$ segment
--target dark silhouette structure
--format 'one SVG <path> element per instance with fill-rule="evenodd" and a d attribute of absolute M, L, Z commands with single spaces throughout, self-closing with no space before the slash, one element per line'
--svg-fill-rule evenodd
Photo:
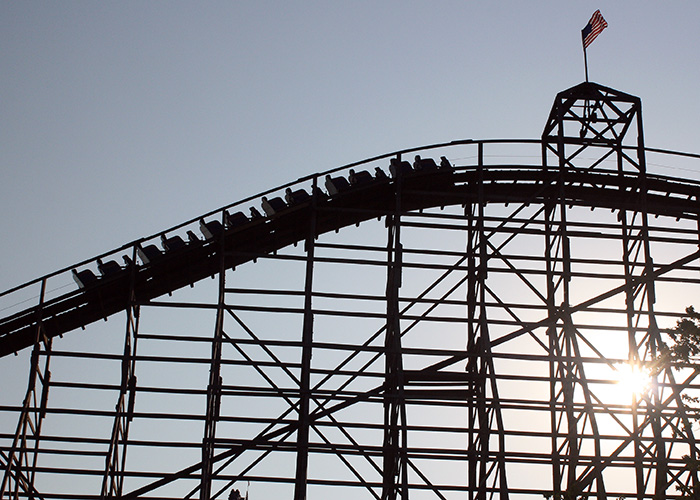
<path fill-rule="evenodd" d="M 0 294 L 0 354 L 8 363 L 16 352 L 30 365 L 24 399 L 0 400 L 0 498 L 227 498 L 242 480 L 252 483 L 251 498 L 502 499 L 551 495 L 555 498 L 673 498 L 681 487 L 697 487 L 697 473 L 686 465 L 699 457 L 691 410 L 682 395 L 696 391 L 695 371 L 657 366 L 662 337 L 700 290 L 700 183 L 648 173 L 647 157 L 657 155 L 667 165 L 700 157 L 644 147 L 640 99 L 588 81 L 557 94 L 540 140 L 465 140 L 400 151 L 309 176 L 204 215 Z M 648 379 L 634 391 L 619 383 L 629 370 Z"/>

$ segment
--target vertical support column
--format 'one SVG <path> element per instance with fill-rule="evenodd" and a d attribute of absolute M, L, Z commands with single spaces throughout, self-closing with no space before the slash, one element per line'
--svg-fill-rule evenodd
<path fill-rule="evenodd" d="M 213 457 L 215 453 L 216 426 L 220 415 L 221 393 L 222 384 L 221 369 L 223 330 L 223 320 L 225 312 L 225 276 L 226 272 L 225 257 L 225 231 L 220 236 L 220 246 L 219 251 L 220 259 L 218 284 L 219 288 L 216 320 L 212 345 L 209 380 L 207 387 L 207 401 L 203 441 L 202 442 L 202 473 L 200 487 L 200 500 L 209 500 L 211 493 L 211 486 L 213 467 Z M 222 227 L 226 222 L 222 213 Z"/>
<path fill-rule="evenodd" d="M 689 447 L 689 451 L 688 455 L 690 463 L 697 463 L 699 459 L 697 439 L 696 441 L 692 428 L 694 418 L 688 414 L 686 403 L 683 401 L 679 390 L 675 390 L 676 384 L 675 378 L 671 378 L 672 386 L 673 384 L 676 399 L 681 415 L 682 428 L 686 436 L 686 441 Z M 700 482 L 697 469 L 691 467 L 688 471 L 689 476 L 686 480 L 686 487 L 695 492 L 700 491 Z M 696 212 L 697 214 L 696 220 L 697 242 L 698 248 L 700 251 L 700 199 L 696 196 L 694 201 L 697 208 Z M 673 372 L 669 370 L 669 375 L 673 377 Z"/>
<path fill-rule="evenodd" d="M 467 221 L 467 243 L 466 247 L 467 257 L 467 338 L 466 347 L 468 355 L 466 369 L 472 379 L 470 385 L 471 398 L 467 401 L 468 413 L 468 495 L 469 500 L 475 500 L 483 496 L 479 488 L 480 464 L 484 459 L 483 455 L 480 424 L 482 422 L 481 415 L 485 401 L 484 389 L 479 368 L 479 361 L 478 350 L 480 326 L 479 289 L 483 279 L 481 266 L 477 262 L 477 252 L 480 232 L 476 230 L 475 211 L 476 204 L 469 204 L 464 208 Z"/>
<path fill-rule="evenodd" d="M 45 278 L 41 285 L 40 295 L 36 313 L 36 331 L 34 347 L 30 359 L 30 370 L 27 391 L 11 448 L 6 461 L 6 467 L 0 487 L 0 498 L 10 497 L 15 498 L 25 497 L 32 498 L 39 496 L 34 487 L 34 482 L 40 445 L 41 430 L 44 418 L 46 414 L 51 375 L 49 370 L 51 355 L 52 339 L 45 336 L 43 330 L 43 310 L 46 288 Z M 45 356 L 42 369 L 41 362 L 41 356 Z M 33 446 L 29 443 L 33 440 Z"/>
<path fill-rule="evenodd" d="M 654 279 L 645 280 L 643 276 L 653 276 L 654 268 L 651 250 L 648 221 L 645 161 L 641 113 L 641 104 L 639 104 L 638 115 L 638 144 L 637 149 L 639 172 L 635 189 L 638 203 L 634 204 L 642 209 L 634 211 L 620 210 L 619 215 L 622 231 L 624 273 L 626 285 L 625 293 L 629 352 L 628 362 L 638 366 L 646 360 L 642 350 L 648 349 L 646 359 L 656 359 L 661 348 L 660 332 L 656 321 L 654 309 L 655 297 Z M 637 488 L 640 498 L 648 483 L 649 468 L 641 464 L 645 454 L 652 453 L 655 469 L 654 498 L 661 499 L 666 498 L 668 478 L 668 460 L 662 433 L 662 415 L 663 399 L 658 381 L 658 374 L 653 374 L 651 388 L 649 393 L 651 406 L 647 411 L 647 415 L 650 419 L 653 438 L 653 451 L 641 441 L 640 421 L 643 417 L 640 413 L 640 403 L 644 402 L 635 395 L 632 406 L 633 430 L 635 434 L 635 450 Z M 616 152 L 618 160 L 618 173 L 621 179 L 624 175 L 622 168 L 623 151 L 619 145 Z M 621 190 L 625 189 L 625 182 L 620 182 Z M 667 368 L 668 374 L 672 377 L 671 369 Z"/>
<path fill-rule="evenodd" d="M 566 224 L 564 185 L 564 163 L 561 161 L 557 181 L 557 201 L 548 202 L 545 208 L 545 254 L 547 281 L 547 306 L 550 323 L 547 332 L 550 355 L 550 397 L 553 480 L 553 493 L 560 496 L 573 487 L 576 481 L 576 470 L 579 460 L 579 439 L 576 413 L 574 409 L 575 375 L 577 368 L 574 361 L 575 332 L 572 327 L 569 306 L 570 261 L 569 246 Z"/>
<path fill-rule="evenodd" d="M 478 171 L 477 202 L 470 212 L 468 218 L 468 249 L 469 254 L 468 301 L 469 338 L 467 347 L 469 354 L 466 370 L 471 374 L 473 392 L 469 407 L 470 462 L 469 467 L 469 492 L 470 498 L 481 500 L 498 491 L 500 499 L 505 500 L 509 498 L 506 469 L 503 453 L 505 449 L 505 435 L 495 368 L 493 361 L 488 323 L 486 282 L 488 275 L 488 239 L 485 226 L 487 202 L 484 191 L 484 158 L 483 143 L 478 144 Z M 494 432 L 497 437 L 497 446 L 493 449 L 492 439 Z"/>
<path fill-rule="evenodd" d="M 688 415 L 685 402 L 681 399 L 681 395 L 679 390 L 676 395 L 678 405 L 681 409 L 682 413 L 682 427 L 686 433 L 686 438 L 689 448 L 689 458 L 696 463 L 700 460 L 697 441 L 692 430 L 692 422 L 693 418 Z M 700 482 L 698 470 L 689 470 L 689 477 L 686 483 L 689 488 L 693 491 L 700 491 Z M 700 251 L 700 198 L 695 196 L 695 204 L 697 208 L 696 213 L 697 213 L 696 224 L 698 248 Z M 673 382 L 675 386 L 675 380 Z"/>
<path fill-rule="evenodd" d="M 309 446 L 310 380 L 313 339 L 313 326 L 314 318 L 312 308 L 313 280 L 315 252 L 317 198 L 318 194 L 317 177 L 314 177 L 312 188 L 312 204 L 309 233 L 306 239 L 305 247 L 307 252 L 306 259 L 304 299 L 304 312 L 302 330 L 302 347 L 299 404 L 299 415 L 297 437 L 297 453 L 294 500 L 305 500 L 308 477 L 308 458 Z"/>
<path fill-rule="evenodd" d="M 550 422 L 553 488 L 552 492 L 555 498 L 561 498 L 566 495 L 574 496 L 582 494 L 584 490 L 591 487 L 590 481 L 580 481 L 578 468 L 583 466 L 581 455 L 582 442 L 586 440 L 593 440 L 593 460 L 595 464 L 601 459 L 600 436 L 595 414 L 591 409 L 592 397 L 588 387 L 582 358 L 578 342 L 578 334 L 572 315 L 570 303 L 570 286 L 572 278 L 570 238 L 568 232 L 566 197 L 566 174 L 569 160 L 567 156 L 563 128 L 559 126 L 555 152 L 558 157 L 558 167 L 552 180 L 550 200 L 545 202 L 544 218 L 545 258 L 547 285 L 546 305 L 550 322 L 547 331 L 549 351 L 550 403 Z M 596 483 L 597 498 L 605 498 L 605 485 L 599 468 L 596 468 L 592 478 Z M 543 170 L 547 171 L 546 147 L 543 143 Z M 584 401 L 575 400 L 578 388 Z M 563 122 L 563 115 L 557 118 Z"/>
<path fill-rule="evenodd" d="M 395 184 L 396 205 L 394 214 L 387 217 L 388 240 L 387 245 L 387 286 L 386 290 L 387 322 L 385 345 L 384 419 L 382 500 L 408 500 L 407 471 L 407 437 L 403 366 L 402 362 L 399 302 L 399 293 L 402 277 L 402 254 L 400 228 L 402 184 L 402 175 L 398 174 Z"/>
<path fill-rule="evenodd" d="M 565 188 L 567 163 L 566 148 L 563 138 L 563 127 L 558 129 L 559 139 L 558 147 L 559 161 L 556 182 L 556 196 L 557 202 L 552 204 L 550 210 L 546 211 L 549 219 L 546 224 L 550 229 L 551 238 L 546 242 L 548 267 L 548 302 L 550 318 L 553 321 L 549 328 L 550 355 L 555 359 L 554 370 L 550 375 L 558 388 L 555 394 L 555 401 L 558 399 L 563 407 L 566 429 L 562 434 L 559 430 L 561 422 L 557 421 L 553 432 L 562 438 L 562 444 L 556 438 L 552 453 L 559 453 L 560 449 L 565 449 L 564 466 L 554 475 L 559 477 L 559 483 L 555 485 L 555 490 L 562 491 L 562 484 L 565 480 L 564 491 L 571 493 L 576 480 L 576 470 L 579 460 L 579 441 L 577 421 L 574 409 L 574 377 L 575 368 L 572 357 L 572 343 L 576 341 L 568 317 L 570 315 L 569 286 L 571 278 L 569 237 L 567 233 L 566 200 Z"/>
<path fill-rule="evenodd" d="M 561 498 L 562 490 L 562 459 L 559 446 L 560 438 L 558 408 L 557 402 L 560 397 L 561 380 L 559 373 L 557 360 L 560 356 L 560 352 L 556 325 L 555 323 L 558 313 L 555 300 L 557 285 L 555 272 L 557 259 L 557 254 L 555 242 L 555 229 L 552 223 L 554 208 L 550 202 L 545 208 L 545 253 L 547 281 L 547 303 L 548 317 L 551 322 L 547 332 L 549 350 L 550 404 L 550 417 L 553 494 L 554 498 Z"/>
<path fill-rule="evenodd" d="M 556 278 L 558 257 L 558 245 L 556 245 L 556 233 L 558 229 L 554 223 L 554 216 L 556 208 L 554 201 L 545 201 L 544 214 L 544 228 L 545 246 L 544 253 L 547 281 L 547 315 L 550 320 L 550 324 L 547 331 L 549 353 L 550 421 L 552 468 L 552 492 L 554 498 L 561 498 L 562 490 L 562 458 L 559 447 L 560 433 L 557 401 L 560 397 L 560 391 L 561 382 L 559 375 L 557 361 L 559 357 L 559 343 L 557 337 L 556 319 L 558 315 L 556 300 L 558 282 Z M 542 148 L 542 159 L 543 171 L 550 172 L 547 160 L 547 146 L 543 141 Z M 557 151 L 560 158 L 559 170 L 562 162 L 561 157 L 563 153 Z M 563 147 L 559 142 L 558 147 Z"/>
<path fill-rule="evenodd" d="M 475 346 L 478 357 L 475 362 L 477 386 L 477 420 L 479 428 L 479 444 L 478 448 L 480 456 L 478 467 L 477 499 L 481 500 L 486 498 L 487 477 L 489 469 L 491 428 L 486 407 L 487 395 L 485 379 L 487 369 L 485 355 L 485 350 L 488 340 L 488 324 L 485 297 L 485 284 L 488 272 L 488 258 L 486 246 L 487 241 L 484 228 L 486 200 L 484 194 L 484 143 L 478 143 L 478 192 L 476 230 L 478 240 L 475 248 L 478 253 L 477 279 L 476 284 L 478 289 L 474 296 L 478 302 L 478 329 L 479 333 Z"/>
<path fill-rule="evenodd" d="M 632 280 L 634 269 L 631 259 L 632 251 L 630 237 L 630 229 L 627 222 L 627 213 L 621 209 L 618 215 L 621 223 L 623 250 L 623 263 L 625 279 L 625 302 L 627 321 L 628 345 L 628 362 L 633 366 L 638 366 L 641 362 L 636 333 L 635 295 L 636 291 Z M 645 490 L 645 477 L 646 469 L 643 463 L 643 446 L 639 428 L 640 418 L 639 401 L 637 395 L 632 394 L 633 399 L 631 406 L 632 430 L 634 438 L 634 448 L 635 470 L 636 490 L 640 496 Z"/>
<path fill-rule="evenodd" d="M 106 455 L 101 498 L 120 498 L 123 491 L 127 446 L 130 424 L 133 419 L 136 391 L 135 361 L 140 313 L 140 308 L 135 299 L 134 286 L 136 267 L 131 265 L 131 281 L 129 295 L 129 302 L 126 312 L 125 340 L 122 361 L 120 391 L 116 406 L 116 411 L 108 450 Z M 136 253 L 135 247 L 131 261 L 135 263 Z"/>
<path fill-rule="evenodd" d="M 656 448 L 656 476 L 655 495 L 657 500 L 665 500 L 668 487 L 668 459 L 665 443 L 662 434 L 662 419 L 663 398 L 660 392 L 658 380 L 655 380 L 652 387 L 653 418 L 652 426 Z M 637 146 L 640 175 L 640 184 L 642 232 L 642 237 L 644 249 L 644 275 L 653 277 L 654 267 L 651 251 L 648 220 L 646 166 L 641 101 L 638 106 L 637 121 L 637 131 L 638 135 Z M 648 329 L 650 352 L 652 359 L 656 357 L 662 345 L 660 333 L 656 319 L 655 310 L 656 295 L 655 290 L 655 280 L 646 280 L 646 299 L 648 319 Z M 672 370 L 667 368 L 669 375 L 673 377 Z"/>

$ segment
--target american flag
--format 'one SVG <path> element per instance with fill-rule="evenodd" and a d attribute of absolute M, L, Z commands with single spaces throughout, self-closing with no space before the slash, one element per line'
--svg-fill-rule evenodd
<path fill-rule="evenodd" d="M 606 20 L 601 16 L 600 10 L 596 10 L 587 24 L 582 31 L 582 37 L 584 49 L 586 49 L 604 29 L 608 26 Z"/>

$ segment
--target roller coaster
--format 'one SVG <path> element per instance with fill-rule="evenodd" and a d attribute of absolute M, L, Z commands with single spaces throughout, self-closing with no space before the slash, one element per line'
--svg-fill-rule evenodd
<path fill-rule="evenodd" d="M 219 209 L 1 293 L 0 354 L 7 369 L 0 401 L 0 499 L 185 498 L 236 498 L 237 491 L 251 499 L 480 499 L 677 498 L 699 490 L 695 367 L 658 365 L 666 335 L 700 291 L 700 182 L 649 173 L 647 163 L 651 155 L 667 164 L 700 160 L 700 156 L 645 147 L 639 98 L 587 81 L 557 94 L 540 140 L 463 140 L 403 150 L 311 175 Z M 629 387 L 632 372 L 642 383 Z"/>

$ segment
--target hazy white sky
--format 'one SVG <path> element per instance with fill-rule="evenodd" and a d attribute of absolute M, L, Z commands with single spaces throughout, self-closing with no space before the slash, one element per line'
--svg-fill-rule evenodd
<path fill-rule="evenodd" d="M 584 80 L 580 31 L 598 7 L 610 25 L 588 50 L 591 80 L 642 97 L 647 145 L 697 152 L 698 83 L 698 32 L 700 5 L 696 1 L 504 2 L 449 1 L 357 1 L 347 2 L 316 1 L 148 2 L 29 1 L 0 3 L 0 116 L 0 209 L 4 215 L 0 223 L 0 289 L 4 289 L 158 231 L 218 207 L 311 173 L 401 148 L 465 138 L 538 138 L 555 94 Z"/>

